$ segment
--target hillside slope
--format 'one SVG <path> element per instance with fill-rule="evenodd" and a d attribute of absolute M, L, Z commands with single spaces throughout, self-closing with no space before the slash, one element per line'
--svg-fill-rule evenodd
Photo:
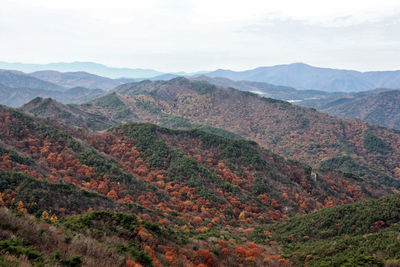
<path fill-rule="evenodd" d="M 310 167 L 294 162 L 289 162 L 278 156 L 258 147 L 256 143 L 243 140 L 235 140 L 215 135 L 198 130 L 184 131 L 176 131 L 147 124 L 127 124 L 103 133 L 90 134 L 80 129 L 65 128 L 51 121 L 35 119 L 15 110 L 2 107 L 1 114 L 1 124 L 2 168 L 6 170 L 22 171 L 39 178 L 55 181 L 63 181 L 71 183 L 80 189 L 89 189 L 103 193 L 123 202 L 130 202 L 139 198 L 141 205 L 152 206 L 161 205 L 164 196 L 172 197 L 176 189 L 187 188 L 180 194 L 182 200 L 186 200 L 188 191 L 194 201 L 197 197 L 206 210 L 216 208 L 225 209 L 229 206 L 236 208 L 231 218 L 235 220 L 241 211 L 248 206 L 248 217 L 258 218 L 257 213 L 277 212 L 273 215 L 264 216 L 264 220 L 314 210 L 333 203 L 344 203 L 358 199 L 390 193 L 391 189 L 383 185 L 378 187 L 354 176 L 332 171 L 312 171 Z M 186 209 L 178 205 L 180 200 L 175 196 L 176 204 L 171 199 L 167 204 L 172 210 L 181 211 Z M 149 191 L 151 198 L 146 197 L 141 200 L 140 195 Z M 267 200 L 260 201 L 262 194 L 268 194 Z M 142 181 L 140 187 L 134 179 Z M 142 186 L 143 193 L 139 191 Z"/>
<path fill-rule="evenodd" d="M 76 105 L 71 104 L 65 105 L 54 100 L 50 98 L 43 98 L 37 97 L 21 107 L 21 110 L 27 113 L 30 113 L 36 116 L 47 118 L 52 118 L 52 119 L 66 124 L 72 126 L 72 125 L 88 129 L 97 130 L 103 130 L 111 127 L 117 125 L 117 122 L 113 121 L 108 118 L 104 116 L 90 113 L 83 111 Z"/>
<path fill-rule="evenodd" d="M 323 111 L 333 115 L 345 118 L 357 118 L 370 123 L 400 130 L 400 90 L 386 90 L 370 96 L 356 95 L 354 97 L 342 98 L 336 100 L 325 104 L 318 108 Z"/>
<path fill-rule="evenodd" d="M 228 87 L 234 88 L 243 91 L 248 91 L 262 96 L 271 98 L 275 99 L 284 100 L 291 102 L 297 102 L 307 100 L 316 99 L 318 100 L 336 98 L 345 95 L 345 93 L 339 92 L 330 92 L 315 90 L 298 90 L 292 87 L 282 86 L 272 84 L 263 82 L 258 82 L 242 80 L 236 81 L 231 80 L 227 78 L 215 77 L 213 78 L 202 75 L 197 77 L 191 78 L 193 79 L 208 82 L 217 86 Z"/>
<path fill-rule="evenodd" d="M 400 195 L 396 194 L 384 198 L 357 202 L 357 203 L 329 208 L 310 214 L 291 218 L 286 221 L 257 229 L 255 239 L 271 242 L 275 241 L 283 246 L 284 255 L 296 265 L 321 266 L 398 266 L 400 257 L 400 212 Z"/>
<path fill-rule="evenodd" d="M 172 130 L 150 124 L 130 123 L 115 127 L 107 131 L 95 133 L 59 124 L 52 120 L 33 117 L 15 109 L 0 106 L 0 205 L 39 217 L 46 221 L 61 219 L 60 236 L 67 235 L 78 243 L 89 238 L 90 244 L 102 251 L 105 246 L 114 251 L 111 255 L 120 262 L 130 258 L 146 266 L 156 263 L 162 265 L 195 264 L 240 266 L 244 264 L 263 266 L 286 260 L 280 258 L 279 246 L 247 242 L 249 234 L 254 231 L 254 227 L 327 207 L 390 194 L 393 189 L 384 185 L 379 185 L 350 174 L 326 170 L 315 170 L 304 164 L 286 160 L 250 141 L 231 139 L 195 129 L 190 131 Z M 15 229 L 0 223 L 0 229 L 7 238 L 0 246 L 0 253 L 8 252 L 12 255 L 0 260 L 11 262 L 31 251 L 35 251 L 30 261 L 37 260 L 47 264 L 59 260 L 74 260 L 64 238 L 56 242 L 61 254 L 54 259 L 55 248 L 38 245 L 35 232 L 28 238 L 22 224 Z M 74 251 L 85 261 L 94 261 L 93 255 L 79 249 Z M 51 101 L 38 99 L 42 104 Z M 19 248 L 11 251 L 10 246 Z M 227 257 L 231 251 L 235 254 Z"/>
<path fill-rule="evenodd" d="M 64 103 L 80 103 L 88 101 L 94 98 L 98 97 L 104 93 L 104 91 L 100 89 L 91 89 L 80 87 L 68 88 L 42 80 L 21 72 L 4 70 L 0 70 L 0 104 L 14 107 L 18 107 L 28 102 L 36 97 L 42 97 L 46 98 L 50 97 Z"/>
<path fill-rule="evenodd" d="M 321 167 L 331 169 L 339 169 L 346 172 L 352 172 L 362 177 L 399 188 L 400 168 L 400 134 L 393 130 L 372 126 L 356 120 L 346 120 L 330 116 L 312 109 L 300 107 L 281 101 L 260 97 L 254 94 L 227 88 L 221 88 L 204 82 L 188 80 L 184 78 L 178 78 L 168 81 L 146 81 L 123 85 L 117 88 L 116 93 L 94 100 L 79 107 L 86 112 L 100 114 L 116 121 L 125 122 L 129 121 L 148 122 L 165 125 L 174 128 L 191 128 L 193 124 L 210 126 L 226 130 L 255 141 L 259 144 L 283 156 L 305 162 L 315 168 Z"/>
<path fill-rule="evenodd" d="M 50 82 L 44 81 L 34 77 L 28 75 L 22 72 L 17 71 L 5 70 L 0 70 L 0 83 L 8 87 L 13 88 L 28 88 L 41 90 L 52 91 L 65 91 L 66 89 L 65 87 L 54 84 Z"/>
<path fill-rule="evenodd" d="M 76 87 L 83 87 L 87 88 L 94 89 L 110 90 L 117 86 L 122 84 L 122 82 L 108 78 L 104 77 L 81 71 L 79 72 L 69 72 L 47 71 L 39 71 L 28 74 L 39 79 L 46 81 L 65 87 L 69 88 Z"/>

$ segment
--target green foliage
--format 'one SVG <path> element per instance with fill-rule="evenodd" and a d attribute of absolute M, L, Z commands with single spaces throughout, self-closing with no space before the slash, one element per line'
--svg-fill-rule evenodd
<path fill-rule="evenodd" d="M 161 114 L 161 110 L 151 104 L 150 102 L 146 101 L 138 101 L 137 100 L 136 105 L 139 107 L 149 111 L 152 113 L 157 114 Z"/>
<path fill-rule="evenodd" d="M 191 81 L 191 86 L 193 89 L 201 94 L 205 94 L 212 93 L 217 88 L 215 85 L 201 81 Z"/>
<path fill-rule="evenodd" d="M 115 111 L 115 113 L 113 117 L 115 119 L 123 119 L 127 117 L 127 116 L 131 114 L 131 112 L 128 108 L 124 106 L 125 107 L 118 107 Z"/>
<path fill-rule="evenodd" d="M 79 256 L 74 256 L 68 259 L 66 259 L 60 260 L 60 261 L 63 266 L 72 267 L 78 267 L 82 266 L 83 262 L 82 258 Z"/>
<path fill-rule="evenodd" d="M 40 116 L 45 114 L 49 105 L 53 100 L 51 98 L 48 98 L 44 99 L 35 99 L 31 101 L 35 104 L 37 105 L 32 109 L 29 111 L 33 114 Z M 39 103 L 40 101 L 40 105 Z"/>
<path fill-rule="evenodd" d="M 84 229 L 88 229 L 92 231 L 103 231 L 104 229 L 103 227 L 107 228 L 116 225 L 120 226 L 129 231 L 131 231 L 138 227 L 139 223 L 135 215 L 133 214 L 122 213 L 120 212 L 115 213 L 108 211 L 103 210 L 99 211 L 90 212 L 80 215 L 72 216 L 65 218 L 62 223 L 63 225 L 72 230 L 76 231 Z M 101 221 L 105 224 L 102 225 L 96 224 L 97 221 Z"/>
<path fill-rule="evenodd" d="M 122 107 L 126 107 L 124 103 L 120 100 L 116 94 L 117 93 L 112 93 L 105 96 L 98 98 L 95 100 L 97 105 L 103 108 L 112 109 L 116 109 Z"/>
<path fill-rule="evenodd" d="M 20 164 L 29 165 L 31 165 L 33 162 L 34 161 L 30 158 L 21 156 L 16 152 L 12 150 L 6 149 L 0 146 L 0 156 L 4 154 L 8 154 L 10 156 L 11 160 Z"/>
<path fill-rule="evenodd" d="M 161 131 L 171 134 L 187 136 L 196 139 L 200 139 L 205 148 L 209 148 L 213 147 L 220 151 L 222 157 L 227 159 L 236 164 L 240 162 L 241 165 L 251 165 L 259 170 L 265 169 L 267 165 L 266 161 L 261 158 L 258 148 L 257 144 L 255 142 L 242 139 L 235 140 L 196 129 L 186 131 L 182 131 L 172 130 L 162 128 Z"/>
<path fill-rule="evenodd" d="M 257 195 L 258 195 L 271 192 L 271 186 L 269 182 L 264 178 L 260 175 L 258 173 L 255 177 L 255 181 L 254 181 L 252 186 L 253 192 Z"/>
<path fill-rule="evenodd" d="M 223 180 L 213 172 L 200 164 L 195 160 L 189 157 L 179 150 L 167 146 L 164 142 L 157 138 L 157 132 L 176 132 L 165 128 L 161 128 L 150 124 L 140 124 L 130 123 L 116 128 L 124 131 L 125 136 L 130 137 L 135 139 L 135 145 L 139 151 L 144 152 L 146 157 L 148 158 L 150 167 L 163 169 L 167 171 L 168 176 L 175 180 L 186 183 L 188 185 L 195 188 L 201 196 L 213 202 L 223 202 L 223 200 L 219 198 L 208 189 L 207 186 L 218 185 L 231 192 L 239 192 L 238 188 Z M 188 133 L 191 131 L 185 131 Z"/>
<path fill-rule="evenodd" d="M 352 235 L 358 235 L 373 232 L 370 227 L 375 221 L 384 221 L 386 225 L 390 225 L 400 221 L 400 194 L 391 196 L 380 199 L 375 199 L 360 201 L 353 204 L 343 205 L 325 209 L 306 215 L 292 218 L 282 223 L 275 225 L 275 231 L 280 234 L 280 240 L 288 240 L 289 235 L 294 234 L 295 240 L 303 240 L 305 236 L 318 239 L 343 235 L 347 234 Z"/>
<path fill-rule="evenodd" d="M 109 179 L 113 181 L 121 182 L 125 183 L 130 190 L 135 191 L 146 191 L 153 190 L 151 191 L 157 190 L 153 186 L 149 185 L 146 181 L 136 179 L 133 175 L 121 170 L 116 163 L 109 160 L 100 155 L 94 150 L 86 150 L 79 154 L 79 158 L 82 163 L 95 168 L 98 175 L 107 174 Z"/>
<path fill-rule="evenodd" d="M 367 130 L 364 137 L 364 146 L 366 150 L 370 153 L 374 153 L 387 154 L 392 152 L 392 149 L 390 145 L 375 135 L 369 130 Z"/>
<path fill-rule="evenodd" d="M 116 248 L 118 253 L 122 254 L 127 253 L 131 256 L 137 261 L 145 266 L 153 266 L 151 257 L 150 257 L 142 250 L 141 250 L 139 245 L 133 242 L 129 242 L 129 244 L 128 245 L 118 244 Z"/>
<path fill-rule="evenodd" d="M 29 243 L 24 242 L 18 239 L 8 239 L 10 240 L 6 240 L 0 241 L 0 251 L 10 253 L 10 254 L 18 257 L 21 255 L 25 255 L 28 259 L 28 260 L 39 263 L 44 261 L 43 260 L 42 255 L 33 247 L 29 245 Z"/>
<path fill-rule="evenodd" d="M 161 119 L 160 121 L 163 126 L 171 128 L 193 128 L 194 126 L 189 120 L 184 118 L 169 114 L 161 114 Z"/>
<path fill-rule="evenodd" d="M 325 170 L 337 170 L 343 172 L 346 177 L 355 179 L 360 180 L 359 176 L 363 177 L 368 174 L 373 176 L 376 180 L 370 183 L 370 184 L 375 187 L 382 185 L 386 185 L 400 190 L 400 181 L 396 179 L 387 176 L 377 171 L 361 165 L 348 156 L 344 156 L 342 157 L 336 157 L 323 161 L 320 165 L 320 169 Z"/>
<path fill-rule="evenodd" d="M 321 169 L 334 170 L 339 170 L 346 173 L 353 173 L 359 175 L 364 175 L 368 170 L 367 168 L 356 163 L 351 157 L 347 156 L 342 156 L 344 157 L 337 157 L 331 158 L 322 162 L 321 161 L 320 167 Z"/>
<path fill-rule="evenodd" d="M 64 208 L 68 212 L 72 211 L 87 210 L 89 207 L 94 208 L 98 207 L 109 208 L 116 208 L 117 204 L 110 199 L 102 195 L 95 193 L 76 189 L 72 184 L 51 183 L 37 179 L 29 175 L 17 172 L 0 170 L 0 193 L 7 189 L 15 191 L 17 195 L 17 201 L 21 200 L 25 203 L 37 203 L 27 206 L 29 213 L 32 213 L 39 217 L 43 211 L 51 209 L 57 214 L 59 208 Z"/>
<path fill-rule="evenodd" d="M 217 87 L 214 85 L 210 83 L 203 81 L 190 80 L 186 78 L 182 77 L 178 77 L 166 82 L 168 82 L 172 83 L 176 82 L 180 83 L 183 86 L 188 86 L 192 89 L 203 95 L 204 94 L 211 93 L 216 90 Z"/>
<path fill-rule="evenodd" d="M 173 115 L 170 114 L 160 113 L 161 117 L 161 126 L 170 128 L 175 129 L 196 129 L 216 135 L 217 135 L 232 139 L 243 139 L 240 135 L 230 132 L 220 128 L 216 128 L 211 126 L 191 123 L 188 119 Z"/>
<path fill-rule="evenodd" d="M 282 244 L 285 256 L 291 258 L 296 265 L 306 262 L 306 256 L 310 255 L 307 260 L 313 266 L 383 266 L 383 259 L 400 259 L 400 212 L 400 193 L 384 198 L 361 201 L 351 204 L 328 208 L 306 215 L 293 217 L 287 220 L 267 227 L 268 231 L 273 231 L 272 238 Z M 258 238 L 263 236 L 261 229 Z M 379 258 L 376 254 L 382 254 Z"/>
<path fill-rule="evenodd" d="M 35 105 L 36 105 L 42 101 L 44 99 L 41 97 L 36 97 L 29 102 L 29 103 Z"/>
<path fill-rule="evenodd" d="M 165 238 L 178 240 L 176 236 L 171 230 L 161 230 L 161 226 L 159 224 L 147 221 L 139 222 L 136 216 L 132 214 L 118 212 L 100 211 L 95 211 L 83 214 L 64 218 L 61 223 L 67 228 L 73 231 L 77 231 L 84 232 L 88 229 L 94 236 L 113 235 L 117 235 L 131 241 L 126 244 L 118 244 L 116 248 L 118 253 L 127 253 L 132 256 L 136 260 L 146 266 L 152 266 L 152 260 L 143 250 L 140 244 L 136 243 L 134 240 L 135 236 L 133 234 L 138 227 L 144 227 L 150 233 L 159 239 Z"/>

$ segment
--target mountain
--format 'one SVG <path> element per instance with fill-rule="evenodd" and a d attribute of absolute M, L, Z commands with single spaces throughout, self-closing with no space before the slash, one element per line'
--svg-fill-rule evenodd
<path fill-rule="evenodd" d="M 35 89 L 29 88 L 12 88 L 0 85 L 0 98 L 1 96 L 0 104 L 15 107 L 19 107 L 37 97 L 41 97 L 46 98 L 50 97 L 67 104 L 68 103 L 80 103 L 85 102 L 100 96 L 105 92 L 99 89 L 90 89 L 79 87 L 72 88 L 63 92 L 46 90 Z"/>
<path fill-rule="evenodd" d="M 66 72 L 64 73 L 56 71 L 39 71 L 37 72 L 30 73 L 30 75 L 39 79 L 46 81 L 65 87 L 69 88 L 76 87 L 83 87 L 87 88 L 94 89 L 110 90 L 117 86 L 122 84 L 122 82 L 108 78 L 80 71 L 81 72 Z"/>
<path fill-rule="evenodd" d="M 32 64 L 0 62 L 0 68 L 17 70 L 29 73 L 51 70 L 61 72 L 85 72 L 100 76 L 114 79 L 121 78 L 128 78 L 143 79 L 147 78 L 165 80 L 180 76 L 195 76 L 204 75 L 214 78 L 219 77 L 226 78 L 236 81 L 241 81 L 245 80 L 250 81 L 267 83 L 295 88 L 301 90 L 315 90 L 329 92 L 349 92 L 369 90 L 376 88 L 400 88 L 400 70 L 394 71 L 378 71 L 362 72 L 351 70 L 346 70 L 316 67 L 301 63 L 297 63 L 264 67 L 259 67 L 255 69 L 242 71 L 236 71 L 219 69 L 215 71 L 190 73 L 181 72 L 173 73 L 164 73 L 149 69 L 115 68 L 96 63 L 90 62 L 55 63 L 43 64 Z M 69 86 L 81 86 L 88 87 L 91 82 L 87 81 L 88 84 L 75 84 Z M 111 80 L 107 82 L 103 81 L 106 87 L 100 89 L 109 89 Z M 67 77 L 65 82 L 67 87 L 72 77 Z M 56 76 L 50 79 L 59 79 L 62 79 Z M 82 79 L 75 77 L 71 80 Z M 90 76 L 90 80 L 96 78 Z"/>
<path fill-rule="evenodd" d="M 370 123 L 400 130 L 400 90 L 382 89 L 376 89 L 378 90 L 367 91 L 359 93 L 349 94 L 343 97 L 326 98 L 323 102 L 317 100 L 300 102 L 297 104 L 311 106 L 335 116 L 346 118 L 357 118 Z"/>
<path fill-rule="evenodd" d="M 198 130 L 173 130 L 150 124 L 130 123 L 117 126 L 106 131 L 94 132 L 26 114 L 16 109 L 0 106 L 0 202 L 2 206 L 0 213 L 2 239 L 0 243 L 0 262 L 6 264 L 22 261 L 50 266 L 61 264 L 69 266 L 93 265 L 106 266 L 135 266 L 135 262 L 144 265 L 176 266 L 201 263 L 207 266 L 241 266 L 245 265 L 262 266 L 291 262 L 281 254 L 279 245 L 254 242 L 255 228 L 293 216 L 303 214 L 326 207 L 389 194 L 392 188 L 337 171 L 313 169 L 305 164 L 287 160 L 259 146 L 254 142 L 241 139 L 232 139 Z M 42 104 L 47 100 L 38 100 Z"/>
<path fill-rule="evenodd" d="M 51 118 L 57 121 L 61 121 L 68 125 L 72 125 L 88 129 L 99 130 L 103 130 L 111 127 L 117 125 L 117 122 L 111 120 L 105 116 L 93 114 L 85 112 L 80 109 L 75 105 L 71 104 L 65 105 L 54 100 L 50 98 L 45 99 L 37 97 L 21 107 L 21 110 L 27 113 L 47 118 Z"/>
<path fill-rule="evenodd" d="M 134 79 L 136 78 L 120 78 L 116 79 L 113 79 L 121 83 L 122 84 L 141 81 L 144 80 L 140 78 Z"/>
<path fill-rule="evenodd" d="M 33 72 L 42 71 L 53 70 L 61 72 L 86 72 L 110 78 L 119 78 L 123 77 L 130 78 L 148 78 L 163 74 L 164 73 L 156 71 L 151 69 L 129 68 L 117 68 L 109 67 L 105 65 L 91 62 L 52 63 L 46 64 L 34 64 L 16 63 L 0 62 L 0 68 L 7 69 L 12 69 L 21 71 L 29 73 Z"/>
<path fill-rule="evenodd" d="M 204 75 L 203 75 L 192 78 L 192 79 L 201 81 L 205 81 L 218 86 L 235 88 L 242 91 L 246 91 L 254 93 L 265 97 L 277 99 L 295 103 L 306 100 L 315 99 L 322 101 L 324 99 L 330 99 L 339 97 L 345 95 L 345 93 L 339 92 L 330 92 L 314 90 L 296 90 L 295 88 L 270 84 L 269 83 L 248 81 L 242 80 L 238 81 L 234 81 L 227 78 L 217 77 L 212 78 Z"/>
<path fill-rule="evenodd" d="M 400 189 L 400 171 L 398 167 L 400 163 L 400 149 L 397 145 L 400 141 L 400 135 L 397 131 L 367 124 L 360 121 L 337 118 L 315 110 L 294 105 L 287 102 L 261 97 L 252 93 L 239 91 L 231 88 L 218 87 L 205 82 L 189 80 L 185 78 L 178 78 L 167 81 L 147 81 L 122 85 L 116 88 L 115 92 L 78 106 L 87 113 L 102 115 L 115 122 L 149 122 L 177 129 L 192 129 L 204 125 L 209 128 L 202 128 L 207 131 L 230 137 L 229 133 L 256 141 L 260 145 L 286 157 L 304 162 L 315 168 L 336 169 L 355 174 L 366 180 Z"/>
<path fill-rule="evenodd" d="M 156 76 L 151 78 L 150 80 L 168 80 L 182 76 L 183 76 L 185 75 L 180 75 L 168 73 L 166 74 L 164 74 Z"/>
<path fill-rule="evenodd" d="M 37 97 L 42 97 L 46 98 L 50 97 L 63 102 L 64 103 L 80 103 L 88 101 L 94 98 L 98 97 L 104 93 L 104 91 L 100 89 L 91 89 L 80 87 L 68 88 L 46 81 L 37 78 L 21 72 L 5 70 L 0 70 L 0 104 L 16 107 L 20 106 Z"/>
<path fill-rule="evenodd" d="M 66 90 L 66 88 L 62 86 L 56 85 L 56 84 L 39 79 L 18 71 L 4 70 L 0 70 L 0 83 L 11 88 L 26 88 L 43 90 L 52 91 L 57 91 L 61 92 Z"/>
<path fill-rule="evenodd" d="M 302 90 L 319 90 L 331 92 L 339 91 L 344 92 L 363 91 L 381 87 L 392 88 L 400 88 L 400 71 L 387 71 L 361 72 L 350 70 L 344 70 L 325 68 L 321 68 L 315 67 L 301 63 L 294 63 L 294 64 L 271 66 L 272 67 L 260 67 L 255 69 L 243 71 L 217 70 L 205 74 L 210 77 L 221 77 L 228 78 L 235 81 L 244 80 L 269 83 L 279 85 L 293 87 Z"/>
<path fill-rule="evenodd" d="M 357 203 L 329 208 L 305 215 L 291 218 L 283 222 L 257 229 L 259 234 L 254 236 L 257 240 L 271 243 L 276 242 L 283 247 L 284 255 L 292 261 L 295 266 L 301 266 L 305 264 L 309 266 L 395 266 L 399 264 L 400 250 L 400 215 L 399 211 L 400 205 L 400 195 L 396 194 L 384 198 L 357 202 Z"/>

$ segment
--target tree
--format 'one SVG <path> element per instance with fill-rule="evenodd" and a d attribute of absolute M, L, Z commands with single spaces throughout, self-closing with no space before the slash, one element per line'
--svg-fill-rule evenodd
<path fill-rule="evenodd" d="M 43 211 L 41 217 L 42 220 L 49 220 L 50 217 L 48 212 L 47 211 Z"/>
<path fill-rule="evenodd" d="M 21 201 L 19 201 L 18 204 L 17 210 L 21 212 L 26 213 L 27 211 L 27 210 L 24 206 L 23 202 Z"/>
<path fill-rule="evenodd" d="M 58 219 L 56 215 L 54 213 L 50 218 L 50 222 L 54 223 L 58 221 Z"/>

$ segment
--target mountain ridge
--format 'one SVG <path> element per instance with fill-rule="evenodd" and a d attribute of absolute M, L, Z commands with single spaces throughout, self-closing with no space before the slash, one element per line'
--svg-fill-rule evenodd
<path fill-rule="evenodd" d="M 69 72 L 47 71 L 36 71 L 38 72 L 29 73 L 29 75 L 45 81 L 46 81 L 65 87 L 69 88 L 76 87 L 84 87 L 92 89 L 110 90 L 119 85 L 122 84 L 120 81 L 100 76 L 86 72 L 81 71 L 75 72 Z"/>
<path fill-rule="evenodd" d="M 12 63 L 4 62 L 0 62 L 0 68 L 10 69 L 14 69 L 26 72 L 30 72 L 50 70 L 54 70 L 62 72 L 70 72 L 83 71 L 95 74 L 101 76 L 112 78 L 148 78 L 159 75 L 164 73 L 149 69 L 142 69 L 138 68 L 134 69 L 126 68 L 117 68 L 109 67 L 105 65 L 97 63 L 89 62 L 82 62 L 78 61 L 69 63 L 63 62 L 58 63 L 38 64 Z"/>
<path fill-rule="evenodd" d="M 62 72 L 72 72 L 83 71 L 106 77 L 115 79 L 120 78 L 138 78 L 143 79 L 147 78 L 160 79 L 170 78 L 176 76 L 188 75 L 192 77 L 202 75 L 206 75 L 212 77 L 224 77 L 233 80 L 244 80 L 269 83 L 277 85 L 293 87 L 300 90 L 318 90 L 330 92 L 336 91 L 345 92 L 363 91 L 381 87 L 392 88 L 400 88 L 400 70 L 386 71 L 368 71 L 364 72 L 353 70 L 317 67 L 301 63 L 284 64 L 272 66 L 261 66 L 253 69 L 241 71 L 235 71 L 227 69 L 219 69 L 212 71 L 206 71 L 196 72 L 189 74 L 185 72 L 167 73 L 146 69 L 112 68 L 102 64 L 90 62 L 55 63 L 43 64 L 34 64 L 12 63 L 0 62 L 0 68 L 11 69 L 15 69 L 27 72 L 32 72 L 48 70 L 54 70 Z"/>
<path fill-rule="evenodd" d="M 370 123 L 400 130 L 400 108 L 399 104 L 400 98 L 400 90 L 388 90 L 376 94 L 376 95 L 364 97 L 358 97 L 346 99 L 347 101 L 341 104 L 340 101 L 345 99 L 340 99 L 336 100 L 336 103 L 331 102 L 321 107 L 321 110 L 330 114 L 346 118 L 357 118 Z"/>
<path fill-rule="evenodd" d="M 321 167 L 339 169 L 357 174 L 366 179 L 370 179 L 399 188 L 400 169 L 396 169 L 396 165 L 400 160 L 398 156 L 400 137 L 399 133 L 393 130 L 367 124 L 357 120 L 337 118 L 315 110 L 294 105 L 284 101 L 266 98 L 247 92 L 242 92 L 232 88 L 219 87 L 205 82 L 189 80 L 185 78 L 178 78 L 168 81 L 145 81 L 118 86 L 113 93 L 79 106 L 85 112 L 104 116 L 116 122 L 149 122 L 177 129 L 191 129 L 195 125 L 203 125 L 224 130 L 254 141 L 280 155 L 307 163 L 315 168 Z"/>
<path fill-rule="evenodd" d="M 26 261 L 51 265 L 64 264 L 83 264 L 110 265 L 110 260 L 120 265 L 133 266 L 137 262 L 143 266 L 193 264 L 209 266 L 280 266 L 309 262 L 312 267 L 322 263 L 350 262 L 385 263 L 398 255 L 392 248 L 400 243 L 393 235 L 399 232 L 395 225 L 400 217 L 394 205 L 389 213 L 380 208 L 386 199 L 369 202 L 356 202 L 364 199 L 381 197 L 397 191 L 396 177 L 389 174 L 386 181 L 371 177 L 380 173 L 371 166 L 382 160 L 380 167 L 390 169 L 389 157 L 396 167 L 397 134 L 383 128 L 371 127 L 353 120 L 342 120 L 282 101 L 260 97 L 254 94 L 183 78 L 177 78 L 170 81 L 144 81 L 120 86 L 112 93 L 82 105 L 64 105 L 49 99 L 38 98 L 25 105 L 25 109 L 44 117 L 40 118 L 0 105 L 0 203 L 13 211 L 0 208 L 0 230 L 6 240 L 0 242 L 0 251 L 12 256 L 3 257 L 0 253 L 0 263 L 20 262 L 19 255 L 30 255 Z M 270 107 L 263 115 L 283 113 L 280 122 L 274 122 L 274 127 L 292 120 L 297 113 L 305 117 L 296 117 L 296 124 L 302 125 L 302 119 L 319 119 L 309 122 L 311 134 L 317 129 L 325 137 L 328 126 L 336 126 L 331 120 L 337 120 L 346 134 L 339 132 L 331 134 L 348 147 L 338 151 L 349 149 L 347 158 L 331 158 L 319 167 L 312 167 L 298 161 L 288 160 L 260 146 L 256 142 L 242 139 L 233 139 L 196 129 L 188 130 L 174 130 L 158 126 L 147 122 L 162 123 L 164 119 L 170 124 L 184 128 L 200 122 L 215 126 L 224 126 L 219 118 L 241 125 L 244 118 L 232 114 L 247 115 L 247 136 L 254 132 L 252 122 L 256 117 L 257 126 L 271 123 L 253 115 L 259 106 Z M 105 131 L 92 131 L 78 125 L 76 117 L 88 118 L 97 114 L 99 119 L 114 119 L 116 124 L 124 120 L 142 120 L 148 123 L 127 123 L 115 126 Z M 360 220 L 358 215 L 353 218 L 362 231 L 345 236 L 331 228 L 345 227 L 349 224 L 346 215 L 353 210 L 359 215 L 365 210 L 376 216 L 367 220 Z M 352 256 L 339 250 L 344 241 L 356 244 L 360 239 L 367 243 L 357 246 L 365 249 Z M 210 108 L 206 117 L 196 116 L 203 108 Z M 64 120 L 69 116 L 53 117 L 68 112 L 75 117 L 70 121 Z M 391 251 L 388 255 L 375 254 L 382 249 Z M 332 149 L 331 144 L 319 143 L 323 149 Z M 326 254 L 326 245 L 334 249 L 331 254 Z M 240 128 L 224 127 L 244 134 Z M 330 237 L 335 238 L 340 245 L 336 247 Z M 297 132 L 297 125 L 291 125 L 292 132 Z M 295 138 L 290 138 L 293 145 L 299 145 Z M 357 151 L 368 150 L 368 157 Z M 44 234 L 50 236 L 43 240 L 37 237 Z M 336 206 L 354 202 L 353 206 Z M 298 232 L 300 226 L 309 232 Z M 318 217 L 319 224 L 311 223 Z M 363 158 L 372 164 L 363 164 Z M 290 229 L 281 234 L 287 225 Z M 314 128 L 319 123 L 325 127 Z M 362 147 L 357 142 L 361 137 Z M 317 141 L 318 135 L 311 135 Z M 350 131 L 362 133 L 354 135 Z M 386 232 L 386 222 L 390 229 Z"/>
<path fill-rule="evenodd" d="M 3 104 L 14 107 L 21 106 L 36 97 L 50 97 L 66 103 L 76 102 L 81 103 L 102 95 L 104 91 L 100 89 L 92 89 L 81 87 L 68 88 L 51 82 L 42 80 L 25 73 L 17 71 L 4 70 L 0 70 L 0 104 Z"/>
<path fill-rule="evenodd" d="M 235 80 L 246 80 L 260 82 L 265 82 L 285 86 L 290 86 L 300 90 L 319 90 L 331 92 L 334 91 L 341 91 L 345 92 L 369 90 L 380 87 L 396 88 L 400 87 L 400 70 L 390 71 L 373 71 L 363 72 L 351 70 L 338 69 L 314 67 L 303 63 L 288 64 L 265 67 L 260 67 L 250 70 L 239 71 L 223 70 L 218 70 L 205 74 L 211 77 L 223 77 Z"/>

